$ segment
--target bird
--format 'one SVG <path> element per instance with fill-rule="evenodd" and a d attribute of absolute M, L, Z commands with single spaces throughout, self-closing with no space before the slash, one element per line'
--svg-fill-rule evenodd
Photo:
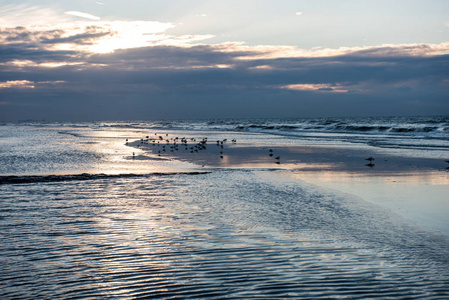
<path fill-rule="evenodd" d="M 371 162 L 375 159 L 373 157 L 369 157 L 369 158 L 364 159 L 367 160 Z"/>

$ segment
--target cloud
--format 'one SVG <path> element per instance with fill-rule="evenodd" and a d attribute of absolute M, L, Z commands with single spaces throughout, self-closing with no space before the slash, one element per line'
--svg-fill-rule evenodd
<path fill-rule="evenodd" d="M 34 26 L 39 25 L 57 24 L 60 23 L 69 22 L 71 17 L 61 15 L 61 13 L 51 8 L 35 6 L 23 5 L 10 5 L 2 5 L 0 8 L 0 27 Z"/>
<path fill-rule="evenodd" d="M 175 25 L 169 23 L 141 21 L 123 22 L 80 22 L 73 24 L 59 24 L 55 26 L 39 26 L 6 28 L 0 29 L 0 63 L 13 67 L 36 66 L 59 66 L 65 63 L 72 65 L 81 64 L 96 66 L 100 64 L 107 66 L 131 66 L 136 70 L 144 68 L 169 68 L 178 69 L 189 67 L 231 66 L 253 72 L 298 71 L 336 70 L 340 68 L 376 69 L 381 70 L 392 69 L 400 64 L 405 67 L 408 65 L 403 62 L 419 62 L 427 58 L 431 61 L 449 53 L 449 43 L 429 44 L 382 45 L 373 47 L 345 47 L 334 49 L 313 48 L 309 50 L 288 46 L 272 46 L 266 45 L 250 46 L 239 43 L 226 43 L 214 45 L 200 44 L 212 35 L 189 35 L 175 36 L 164 33 Z"/>
<path fill-rule="evenodd" d="M 77 11 L 66 11 L 65 14 L 75 16 L 92 20 L 96 20 L 97 21 L 101 19 L 101 18 L 90 14 Z"/>
<path fill-rule="evenodd" d="M 7 28 L 0 29 L 0 96 L 3 103 L 10 103 L 7 110 L 0 110 L 0 119 L 8 119 L 16 104 L 20 109 L 14 112 L 21 118 L 109 118 L 187 118 L 233 116 L 289 116 L 331 114 L 363 114 L 369 106 L 371 112 L 394 114 L 440 113 L 449 109 L 447 99 L 449 84 L 447 73 L 449 65 L 449 43 L 425 44 L 380 45 L 373 47 L 360 47 L 300 49 L 296 47 L 263 45 L 249 46 L 242 43 L 202 44 L 207 35 L 174 36 L 166 33 L 173 24 L 154 22 L 115 22 L 97 21 Z M 27 104 L 32 105 L 33 110 L 26 111 Z"/>
<path fill-rule="evenodd" d="M 63 50 L 102 53 L 112 52 L 118 49 L 128 49 L 152 46 L 163 46 L 168 45 L 172 46 L 191 47 L 215 36 L 208 34 L 184 35 L 178 36 L 166 34 L 167 30 L 175 27 L 173 23 L 149 21 L 85 21 L 81 22 L 25 26 L 7 27 L 0 29 L 0 42 L 12 44 L 16 42 L 36 46 L 51 50 Z M 231 42 L 214 45 L 216 51 L 227 53 L 242 53 L 243 55 L 234 58 L 244 60 L 254 60 L 284 58 L 306 58 L 354 55 L 368 57 L 376 57 L 383 56 L 387 57 L 404 55 L 409 56 L 427 56 L 440 55 L 449 53 L 449 43 L 433 44 L 403 44 L 399 45 L 387 44 L 377 46 L 328 48 L 317 47 L 310 49 L 303 49 L 292 46 L 262 45 L 248 46 L 241 42 Z"/>
<path fill-rule="evenodd" d="M 252 56 L 241 56 L 242 60 L 277 59 L 275 58 L 307 58 L 326 57 L 350 55 L 356 55 L 360 57 L 371 57 L 412 56 L 426 56 L 443 55 L 449 53 L 449 42 L 445 43 L 435 44 L 385 44 L 377 46 L 363 46 L 331 48 L 316 47 L 311 49 L 303 49 L 293 46 L 260 45 L 254 46 L 246 46 L 241 43 L 234 43 L 222 44 L 224 47 L 223 51 L 234 52 L 253 52 Z"/>
<path fill-rule="evenodd" d="M 34 82 L 27 80 L 16 80 L 12 81 L 0 82 L 0 89 L 11 88 L 35 88 Z"/>
<path fill-rule="evenodd" d="M 3 44 L 21 44 L 22 48 L 31 46 L 35 48 L 50 50 L 104 53 L 112 52 L 118 49 L 136 48 L 141 47 L 159 45 L 163 44 L 168 45 L 185 45 L 213 37 L 210 35 L 195 35 L 173 36 L 163 33 L 168 29 L 175 26 L 170 23 L 166 23 L 150 21 L 118 21 L 106 22 L 98 21 L 94 22 L 65 23 L 54 25 L 39 25 L 35 26 L 6 28 L 0 29 L 0 42 Z"/>
<path fill-rule="evenodd" d="M 344 93 L 348 92 L 348 90 L 343 88 L 339 85 L 328 84 L 324 84 L 320 83 L 322 84 L 292 84 L 279 87 L 282 88 L 300 91 L 310 91 L 327 92 L 331 92 Z"/>
<path fill-rule="evenodd" d="M 28 80 L 14 80 L 12 81 L 0 82 L 0 89 L 33 89 L 37 87 L 46 87 L 53 86 L 64 83 L 66 81 L 38 81 L 36 82 Z"/>

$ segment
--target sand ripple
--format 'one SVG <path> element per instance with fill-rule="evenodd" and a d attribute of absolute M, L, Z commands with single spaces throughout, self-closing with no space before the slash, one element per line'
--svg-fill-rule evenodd
<path fill-rule="evenodd" d="M 25 299 L 182 298 L 200 299 L 209 298 L 344 298 L 447 299 L 449 295 L 448 280 L 448 263 L 444 251 L 446 244 L 386 217 L 376 223 L 377 213 L 357 205 L 339 198 L 288 183 L 274 183 L 254 172 L 234 171 L 189 176 L 181 174 L 170 176 L 109 177 L 86 181 L 64 181 L 1 186 L 0 230 L 2 241 L 0 252 L 0 299 Z M 344 215 L 353 221 L 345 223 Z M 404 243 L 401 238 L 410 239 Z"/>

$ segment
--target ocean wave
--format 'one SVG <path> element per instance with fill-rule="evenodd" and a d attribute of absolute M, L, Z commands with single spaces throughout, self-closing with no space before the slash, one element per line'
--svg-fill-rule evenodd
<path fill-rule="evenodd" d="M 392 117 L 390 118 L 352 118 L 330 119 L 294 119 L 263 121 L 257 120 L 253 122 L 242 122 L 238 124 L 234 124 L 234 129 L 240 131 L 255 131 L 277 133 L 282 134 L 283 132 L 290 131 L 301 133 L 312 133 L 321 132 L 328 133 L 359 134 L 357 133 L 394 135 L 396 134 L 413 136 L 417 134 L 428 135 L 442 135 L 447 137 L 449 130 L 449 123 L 447 117 L 424 117 L 406 118 Z"/>
<path fill-rule="evenodd" d="M 55 175 L 26 175 L 22 176 L 18 175 L 12 175 L 0 176 L 0 185 L 7 184 L 18 184 L 37 183 L 52 182 L 75 181 L 81 181 L 102 179 L 117 178 L 134 178 L 154 176 L 162 176 L 185 175 L 198 175 L 210 173 L 211 172 L 199 172 L 193 171 L 195 172 L 158 172 L 147 174 L 135 174 L 131 173 L 127 174 L 106 174 L 102 173 L 98 174 L 91 174 L 87 173 L 77 174 Z"/>
<path fill-rule="evenodd" d="M 398 133 L 407 132 L 429 132 L 436 131 L 441 128 L 439 127 L 394 127 L 396 128 L 391 128 L 391 131 L 394 132 L 400 132 Z"/>
<path fill-rule="evenodd" d="M 348 117 L 338 118 L 301 118 L 279 119 L 212 119 L 190 120 L 145 120 L 90 122 L 72 123 L 33 123 L 33 127 L 41 125 L 45 127 L 57 126 L 60 133 L 67 133 L 77 136 L 81 130 L 70 131 L 84 126 L 94 130 L 104 130 L 115 129 L 120 131 L 125 129 L 137 132 L 149 132 L 149 133 L 170 131 L 219 132 L 245 132 L 266 134 L 328 142 L 341 142 L 373 144 L 373 141 L 388 141 L 392 149 L 396 143 L 402 143 L 402 139 L 407 139 L 411 145 L 410 149 L 425 145 L 423 149 L 427 149 L 435 144 L 445 143 L 445 149 L 449 149 L 449 116 L 432 116 L 430 117 L 368 117 L 352 118 Z M 406 148 L 402 144 L 395 148 Z"/>

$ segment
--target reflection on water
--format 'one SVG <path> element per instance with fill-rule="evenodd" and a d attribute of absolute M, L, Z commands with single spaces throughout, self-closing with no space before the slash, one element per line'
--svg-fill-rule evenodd
<path fill-rule="evenodd" d="M 0 282 L 0 298 L 165 298 L 276 298 L 299 297 L 312 298 L 365 297 L 406 298 L 410 296 L 443 298 L 448 296 L 447 282 L 448 278 L 447 244 L 396 220 L 384 212 L 357 206 L 357 202 L 309 188 L 295 181 L 273 180 L 280 173 L 239 171 L 234 170 L 198 175 L 185 175 L 103 178 L 89 180 L 15 185 L 1 185 L 2 202 L 0 224 L 2 236 Z"/>
<path fill-rule="evenodd" d="M 50 127 L 33 127 L 3 126 L 0 134 L 2 145 L 0 152 L 0 175 L 34 175 L 75 174 L 84 173 L 97 174 L 101 173 L 108 174 L 123 174 L 127 173 L 144 174 L 156 172 L 177 172 L 188 171 L 197 168 L 190 163 L 174 162 L 167 158 L 163 159 L 152 156 L 148 157 L 140 156 L 144 159 L 133 158 L 133 152 L 138 155 L 145 153 L 139 149 L 132 148 L 125 145 L 126 138 L 133 139 L 143 134 L 123 129 L 119 131 L 111 130 L 106 131 L 85 129 Z"/>
<path fill-rule="evenodd" d="M 307 184 L 291 176 L 338 189 L 351 188 L 350 194 L 364 193 L 362 198 L 374 203 L 418 206 L 419 199 L 429 207 L 437 208 L 447 186 L 447 178 L 437 172 L 419 177 L 372 175 L 383 166 L 381 160 L 373 170 L 365 167 L 364 154 L 361 149 L 345 167 L 336 160 L 347 155 L 347 148 L 300 148 L 291 138 L 240 134 L 236 147 L 225 147 L 222 160 L 217 146 L 207 154 L 190 156 L 197 165 L 172 161 L 170 154 L 160 157 L 153 153 L 125 146 L 125 139 L 133 140 L 152 133 L 142 129 L 128 129 L 129 124 L 119 129 L 29 128 L 12 127 L 9 131 L 1 131 L 0 174 L 66 174 L 61 176 L 39 177 L 23 176 L 21 183 L 1 183 L 0 230 L 0 299 L 107 298 L 289 298 L 412 298 L 448 299 L 449 261 L 447 236 L 419 228 L 377 205 L 350 196 Z M 222 166 L 263 166 L 263 170 L 200 168 L 201 162 Z M 280 151 L 285 146 L 279 163 L 290 171 L 279 170 L 267 147 Z M 207 170 L 211 173 L 180 174 L 184 171 Z M 357 173 L 349 173 L 347 165 L 356 166 Z M 234 138 L 226 133 L 215 133 L 218 137 Z M 69 176 L 84 172 L 97 175 Z M 106 176 L 98 173 L 129 175 Z M 151 173 L 179 172 L 169 175 Z"/>
<path fill-rule="evenodd" d="M 296 171 L 296 178 L 327 188 L 335 189 L 349 194 L 358 196 L 367 201 L 390 209 L 405 218 L 426 228 L 435 229 L 445 233 L 449 235 L 449 200 L 447 196 L 449 192 L 449 174 L 444 171 L 401 171 L 384 173 L 380 172 L 351 172 L 327 170 L 322 170 L 318 172 L 309 172 L 304 168 L 298 168 Z"/>

